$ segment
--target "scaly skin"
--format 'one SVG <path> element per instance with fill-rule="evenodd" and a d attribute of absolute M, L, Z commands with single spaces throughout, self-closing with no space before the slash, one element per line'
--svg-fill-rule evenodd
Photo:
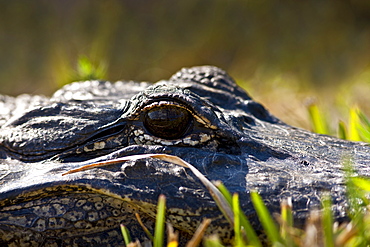
<path fill-rule="evenodd" d="M 184 241 L 193 233 L 203 218 L 210 218 L 214 221 L 208 231 L 219 234 L 224 241 L 229 241 L 232 236 L 231 228 L 218 209 L 207 190 L 188 169 L 153 158 L 120 163 L 64 176 L 63 173 L 86 164 L 137 154 L 160 153 L 175 155 L 192 164 L 210 180 L 221 180 L 231 192 L 239 192 L 243 209 L 255 227 L 259 226 L 249 195 L 250 190 L 258 190 L 271 212 L 279 212 L 281 199 L 292 197 L 295 221 L 302 225 L 310 209 L 319 207 L 323 192 L 329 192 L 333 198 L 335 219 L 342 220 L 345 216 L 346 201 L 341 161 L 343 157 L 351 157 L 354 165 L 360 174 L 369 175 L 369 146 L 362 143 L 355 143 L 313 133 L 287 125 L 273 116 L 261 105 L 253 100 L 222 70 L 209 66 L 204 66 L 181 70 L 168 80 L 151 85 L 147 83 L 89 81 L 70 84 L 58 91 L 50 98 L 36 96 L 0 97 L 0 104 L 4 110 L 0 115 L 0 243 L 15 246 L 119 246 L 123 244 L 118 224 L 123 223 L 130 229 L 133 238 L 145 239 L 145 235 L 136 221 L 133 213 L 138 212 L 149 229 L 153 229 L 156 203 L 159 195 L 164 194 L 167 198 L 167 221 L 180 231 Z"/>

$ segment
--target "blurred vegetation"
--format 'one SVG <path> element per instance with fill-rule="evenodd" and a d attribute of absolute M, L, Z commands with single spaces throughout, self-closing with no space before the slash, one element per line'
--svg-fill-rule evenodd
<path fill-rule="evenodd" d="M 351 106 L 356 105 L 369 116 L 370 74 L 370 1 L 358 0 L 325 1 L 317 0 L 312 1 L 234 0 L 194 0 L 180 1 L 158 0 L 124 0 L 78 0 L 52 1 L 48 0 L 14 1 L 0 0 L 0 93 L 14 95 L 26 93 L 51 95 L 57 88 L 78 78 L 81 73 L 88 77 L 105 75 L 104 79 L 113 81 L 122 79 L 155 81 L 167 78 L 181 67 L 209 64 L 218 66 L 228 71 L 257 100 L 261 102 L 283 121 L 302 127 L 310 128 L 306 105 L 317 104 L 330 114 L 335 127 L 340 116 L 346 116 Z M 88 66 L 81 72 L 81 60 L 84 56 L 90 67 L 100 71 L 97 75 L 88 75 Z"/>
<path fill-rule="evenodd" d="M 308 110 L 310 117 L 310 122 L 312 131 L 321 134 L 336 136 L 339 138 L 352 141 L 360 141 L 370 143 L 370 121 L 366 115 L 362 111 L 356 107 L 349 108 L 349 116 L 347 121 L 339 120 L 336 130 L 328 128 L 329 119 L 322 113 L 317 105 L 313 104 L 308 106 Z"/>

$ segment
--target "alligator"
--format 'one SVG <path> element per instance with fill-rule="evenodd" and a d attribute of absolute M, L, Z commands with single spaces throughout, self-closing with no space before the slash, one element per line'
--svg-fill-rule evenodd
<path fill-rule="evenodd" d="M 360 142 L 351 142 L 324 135 L 316 134 L 284 123 L 251 98 L 226 72 L 212 65 L 181 69 L 169 79 L 152 84 L 146 82 L 120 81 L 114 83 L 98 80 L 71 83 L 56 91 L 52 97 L 21 95 L 17 97 L 0 96 L 0 245 L 17 246 L 119 246 L 123 245 L 119 224 L 127 225 L 133 239 L 148 239 L 135 217 L 135 213 L 139 214 L 144 225 L 151 231 L 154 227 L 157 201 L 161 193 L 167 198 L 166 220 L 176 228 L 184 240 L 189 239 L 204 218 L 212 219 L 212 223 L 208 228 L 208 234 L 215 233 L 226 242 L 232 238 L 232 229 L 205 187 L 189 169 L 155 158 L 147 158 L 124 161 L 62 176 L 70 171 L 85 165 L 116 160 L 127 156 L 143 154 L 165 154 L 179 157 L 195 167 L 210 180 L 221 181 L 233 193 L 239 193 L 242 208 L 254 227 L 260 227 L 250 197 L 252 189 L 260 194 L 271 213 L 279 212 L 282 199 L 291 198 L 296 225 L 303 224 L 311 209 L 320 207 L 323 194 L 330 193 L 333 201 L 332 207 L 335 219 L 339 221 L 346 218 L 347 199 L 342 161 L 344 157 L 351 157 L 354 168 L 362 175 L 370 175 L 370 146 Z"/>

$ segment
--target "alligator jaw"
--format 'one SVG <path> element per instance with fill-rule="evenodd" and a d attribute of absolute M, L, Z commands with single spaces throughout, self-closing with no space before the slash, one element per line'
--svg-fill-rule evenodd
<path fill-rule="evenodd" d="M 133 214 L 138 213 L 149 229 L 153 230 L 157 199 L 160 193 L 166 194 L 168 204 L 167 219 L 181 232 L 184 239 L 196 230 L 203 218 L 208 217 L 220 221 L 219 228 L 212 230 L 222 231 L 220 235 L 230 238 L 231 231 L 227 223 L 206 191 L 194 176 L 189 176 L 190 172 L 176 165 L 148 158 L 144 160 L 126 162 L 68 175 L 62 176 L 63 172 L 79 167 L 82 163 L 68 163 L 46 162 L 41 164 L 32 172 L 19 172 L 17 176 L 20 182 L 7 185 L 1 187 L 0 200 L 0 239 L 6 243 L 16 238 L 15 242 L 24 241 L 33 245 L 41 245 L 55 241 L 70 245 L 77 243 L 87 243 L 92 246 L 94 241 L 99 244 L 110 243 L 121 244 L 123 240 L 120 235 L 119 224 L 125 224 L 134 236 L 142 240 L 146 237 Z"/>
<path fill-rule="evenodd" d="M 48 187 L 50 195 L 29 201 L 8 206 L 1 207 L 0 234 L 2 243 L 13 242 L 20 246 L 27 243 L 33 246 L 48 246 L 55 243 L 62 243 L 69 246 L 97 243 L 103 245 L 113 244 L 117 246 L 122 245 L 122 238 L 118 226 L 122 224 L 128 225 L 134 229 L 141 230 L 135 219 L 134 213 L 139 211 L 137 207 L 133 207 L 129 202 L 106 195 L 100 191 L 89 190 L 86 188 L 75 186 L 65 186 Z M 152 227 L 153 219 L 143 214 L 143 218 L 146 222 L 148 228 Z M 137 231 L 138 236 L 145 240 L 145 235 Z M 33 192 L 45 193 L 45 190 Z M 11 213 L 17 209 L 17 214 Z M 51 194 L 55 191 L 58 190 L 56 194 Z"/>

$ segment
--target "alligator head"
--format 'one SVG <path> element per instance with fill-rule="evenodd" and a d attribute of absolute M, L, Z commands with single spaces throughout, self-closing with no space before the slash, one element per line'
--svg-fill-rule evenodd
<path fill-rule="evenodd" d="M 123 162 L 63 176 L 65 172 L 87 164 L 107 161 L 131 155 L 155 153 L 175 155 L 192 164 L 209 179 L 222 181 L 230 191 L 239 193 L 243 210 L 257 228 L 258 222 L 249 195 L 250 190 L 257 190 L 271 212 L 279 212 L 281 200 L 288 197 L 292 198 L 296 222 L 303 222 L 311 208 L 319 207 L 323 192 L 330 192 L 333 198 L 333 209 L 337 220 L 345 216 L 346 201 L 341 160 L 342 156 L 351 156 L 357 170 L 364 175 L 369 175 L 369 146 L 361 143 L 354 143 L 308 132 L 288 125 L 273 116 L 260 104 L 254 101 L 223 71 L 215 67 L 205 66 L 183 69 L 166 81 L 161 81 L 151 85 L 147 83 L 87 81 L 70 84 L 55 93 L 50 99 L 27 96 L 1 98 L 5 111 L 0 119 L 0 243 L 33 246 L 66 245 L 83 246 L 122 245 L 119 227 L 120 222 L 129 228 L 134 238 L 144 239 L 145 235 L 135 219 L 134 213 L 139 213 L 146 226 L 152 230 L 158 196 L 163 193 L 167 199 L 167 220 L 186 238 L 193 233 L 203 218 L 211 218 L 213 222 L 208 232 L 218 233 L 223 239 L 230 239 L 232 234 L 228 223 L 203 185 L 188 169 L 153 158 Z"/>

